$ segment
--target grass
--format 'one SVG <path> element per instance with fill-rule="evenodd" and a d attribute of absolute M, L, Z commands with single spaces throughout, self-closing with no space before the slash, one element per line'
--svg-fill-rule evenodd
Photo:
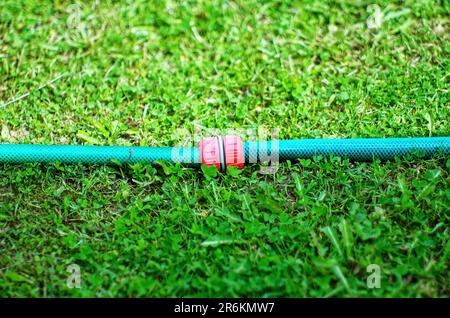
<path fill-rule="evenodd" d="M 0 0 L 0 105 L 29 91 L 31 95 L 0 110 L 1 143 L 40 143 L 122 145 L 174 145 L 182 140 L 183 130 L 193 131 L 195 123 L 220 130 L 268 127 L 280 128 L 280 138 L 449 136 L 449 5 L 444 1 L 240 1 L 109 1 L 80 3 Z M 177 166 L 90 166 L 51 164 L 0 164 L 0 296 L 106 296 L 287 296 L 440 297 L 449 295 L 450 158 L 440 157 L 428 161 L 404 157 L 387 162 L 350 162 L 344 158 L 319 158 L 283 163 L 274 175 L 261 174 L 257 165 L 248 166 L 240 173 L 205 175 L 199 170 Z M 82 288 L 67 288 L 68 265 L 80 265 Z M 381 267 L 381 287 L 372 289 L 366 285 L 370 263 Z M 379 28 L 368 28 L 366 21 L 374 11 L 375 2 L 384 15 Z M 65 76 L 40 91 L 32 90 L 61 74 Z"/>

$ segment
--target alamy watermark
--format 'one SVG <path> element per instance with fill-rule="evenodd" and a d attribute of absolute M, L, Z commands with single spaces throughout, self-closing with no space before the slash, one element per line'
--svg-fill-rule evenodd
<path fill-rule="evenodd" d="M 67 287 L 71 289 L 76 288 L 81 288 L 81 270 L 79 265 L 75 264 L 71 264 L 66 268 L 66 272 L 70 273 L 70 274 L 66 280 L 66 283 Z"/>
<path fill-rule="evenodd" d="M 371 273 L 370 274 L 367 278 L 366 285 L 367 283 L 367 287 L 371 289 L 376 288 L 381 288 L 381 269 L 379 265 L 375 264 L 369 264 L 366 269 L 367 273 Z"/>
<path fill-rule="evenodd" d="M 67 18 L 67 27 L 70 29 L 78 29 L 82 25 L 81 20 L 82 9 L 80 4 L 78 3 L 73 3 L 75 4 L 71 4 L 66 8 Z"/>

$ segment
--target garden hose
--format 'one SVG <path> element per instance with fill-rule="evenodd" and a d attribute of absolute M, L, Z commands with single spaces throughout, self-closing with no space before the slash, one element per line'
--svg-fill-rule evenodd
<path fill-rule="evenodd" d="M 279 160 L 292 160 L 304 158 L 310 158 L 316 155 L 335 155 L 345 157 L 357 161 L 365 161 L 374 159 L 387 160 L 400 156 L 419 154 L 425 158 L 429 158 L 438 153 L 446 155 L 450 154 L 450 137 L 383 138 L 339 139 L 319 139 L 285 140 L 243 142 L 239 136 L 215 136 L 201 140 L 199 146 L 190 148 L 172 147 L 101 146 L 65 145 L 9 144 L 0 144 L 0 163 L 22 163 L 29 162 L 52 163 L 50 162 L 93 164 L 124 163 L 152 163 L 158 160 L 175 163 L 180 163 L 196 165 L 203 164 L 210 166 L 215 165 L 220 171 L 225 171 L 228 166 L 243 168 L 245 163 L 252 163 Z"/>

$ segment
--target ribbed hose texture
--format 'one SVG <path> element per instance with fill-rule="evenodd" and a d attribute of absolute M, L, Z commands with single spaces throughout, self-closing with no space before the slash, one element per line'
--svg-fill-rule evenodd
<path fill-rule="evenodd" d="M 437 153 L 450 154 L 450 137 L 420 137 L 416 138 L 385 138 L 349 139 L 316 139 L 288 140 L 261 142 L 244 142 L 245 163 L 252 163 L 266 161 L 278 153 L 278 160 L 310 158 L 316 155 L 322 155 L 327 156 L 331 154 L 346 157 L 352 160 L 358 160 L 367 161 L 375 158 L 386 160 L 409 154 L 422 154 L 426 159 Z M 104 164 L 116 162 L 125 163 L 134 163 L 138 162 L 151 163 L 158 160 L 191 164 L 200 164 L 199 148 L 146 147 L 106 146 L 41 145 L 27 144 L 0 144 L 0 163 L 49 162 L 94 164 Z"/>
<path fill-rule="evenodd" d="M 375 158 L 383 160 L 391 159 L 397 156 L 404 156 L 408 154 L 422 154 L 425 158 L 429 158 L 434 154 L 439 153 L 450 154 L 450 137 L 417 137 L 415 138 L 372 138 L 350 139 L 316 139 L 286 140 L 262 142 L 248 142 L 244 143 L 245 162 L 251 163 L 265 161 L 270 156 L 278 154 L 280 160 L 306 158 L 310 158 L 316 155 L 320 155 L 327 156 L 331 154 L 348 158 L 352 160 L 361 161 L 371 160 Z"/>
<path fill-rule="evenodd" d="M 107 146 L 84 146 L 62 145 L 44 145 L 22 144 L 0 144 L 0 162 L 5 163 L 13 163 L 36 162 L 48 163 L 52 162 L 94 164 L 104 164 L 116 162 L 125 163 L 135 163 L 140 162 L 151 163 L 157 160 L 161 160 L 171 162 L 194 163 L 200 162 L 200 155 L 197 148 L 148 147 Z"/>

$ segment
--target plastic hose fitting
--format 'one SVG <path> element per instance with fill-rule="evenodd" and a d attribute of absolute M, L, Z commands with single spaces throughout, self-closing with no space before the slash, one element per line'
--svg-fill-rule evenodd
<path fill-rule="evenodd" d="M 228 166 L 234 166 L 241 170 L 244 166 L 244 149 L 242 141 L 239 136 L 216 136 L 214 137 L 208 137 L 201 140 L 199 146 L 201 158 L 201 163 L 210 166 L 214 165 L 220 171 L 225 172 Z"/>

